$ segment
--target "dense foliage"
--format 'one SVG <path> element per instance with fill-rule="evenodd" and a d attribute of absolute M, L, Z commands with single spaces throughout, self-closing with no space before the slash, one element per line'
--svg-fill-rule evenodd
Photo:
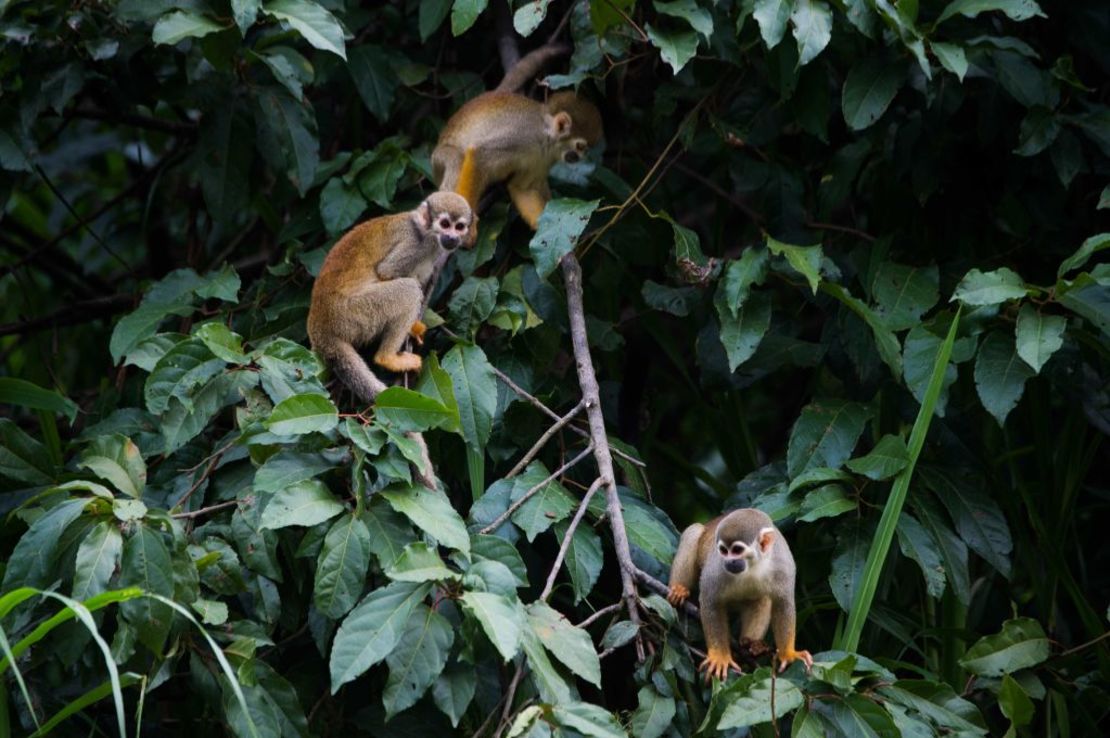
<path fill-rule="evenodd" d="M 790 734 L 794 736 L 1099 735 L 1107 733 L 1109 549 L 1101 539 L 1108 504 L 1104 441 L 1110 422 L 1110 217 L 1110 8 L 1097 0 L 656 0 L 453 0 L 0 0 L 0 402 L 0 551 L 6 561 L 0 593 L 0 735 L 233 734 L 240 736 L 589 735 Z M 432 296 L 423 375 L 361 407 L 308 348 L 304 325 L 312 279 L 334 239 L 360 219 L 411 208 L 431 190 L 429 156 L 440 126 L 460 103 L 499 82 L 498 52 L 527 51 L 551 39 L 574 44 L 546 78 L 548 88 L 575 87 L 601 107 L 607 138 L 588 163 L 553 171 L 555 194 L 534 237 L 497 191 L 482 214 L 480 243 L 450 261 Z M 712 688 L 698 678 L 700 624 L 660 597 L 680 528 L 735 506 L 761 507 L 784 529 L 798 564 L 799 643 L 818 663 L 772 675 L 767 658 Z M 421 453 L 409 432 L 424 433 L 440 484 L 432 491 L 412 478 Z M 573 353 L 577 294 L 583 301 L 590 350 Z M 565 419 L 533 458 L 528 451 L 560 417 Z"/>

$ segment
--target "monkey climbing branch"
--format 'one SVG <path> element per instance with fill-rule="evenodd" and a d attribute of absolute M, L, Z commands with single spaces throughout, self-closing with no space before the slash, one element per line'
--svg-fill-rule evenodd
<path fill-rule="evenodd" d="M 599 388 L 588 344 L 583 302 L 582 271 L 578 261 L 573 252 L 563 257 L 562 261 L 573 350 L 582 394 L 585 405 L 594 455 L 606 494 L 608 517 L 621 576 L 623 598 L 632 623 L 639 626 L 638 595 L 633 576 L 636 568 L 633 562 L 617 488 L 611 453 L 600 404 Z M 644 659 L 643 641 L 637 636 L 637 654 L 640 660 Z"/>

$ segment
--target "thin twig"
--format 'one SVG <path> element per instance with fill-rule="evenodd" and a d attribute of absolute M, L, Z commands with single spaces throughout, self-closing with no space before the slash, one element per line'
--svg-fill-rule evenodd
<path fill-rule="evenodd" d="M 234 500 L 218 503 L 207 507 L 188 512 L 175 513 L 170 516 L 176 519 L 185 519 L 194 518 L 234 506 L 238 505 L 241 500 Z"/>
<path fill-rule="evenodd" d="M 617 602 L 602 608 L 598 610 L 577 624 L 576 627 L 581 628 L 585 628 L 592 624 L 602 617 L 619 609 L 623 608 L 623 602 Z"/>
<path fill-rule="evenodd" d="M 551 474 L 541 482 L 533 486 L 510 505 L 505 512 L 488 525 L 480 530 L 480 534 L 487 534 L 495 530 L 532 497 L 549 484 L 588 456 L 594 448 L 591 443 L 578 455 Z"/>
<path fill-rule="evenodd" d="M 659 595 L 666 597 L 669 592 L 668 586 L 640 569 L 636 568 L 633 573 L 634 577 L 642 584 Z M 680 609 L 692 618 L 701 618 L 697 605 L 687 600 Z"/>
<path fill-rule="evenodd" d="M 514 675 L 506 692 L 506 696 L 505 703 L 497 729 L 494 734 L 496 736 L 500 735 L 512 712 L 513 701 L 515 694 L 524 673 L 524 660 L 522 659 L 518 663 Z"/>
<path fill-rule="evenodd" d="M 524 469 L 540 451 L 550 438 L 574 418 L 584 408 L 584 402 L 580 401 L 574 408 L 555 423 L 540 437 L 532 447 L 521 459 L 504 477 L 506 479 L 511 479 Z"/>
<path fill-rule="evenodd" d="M 582 270 L 572 251 L 562 259 L 570 329 L 580 387 L 586 407 L 594 456 L 606 489 L 607 511 L 622 583 L 623 598 L 632 623 L 639 627 L 638 594 L 632 575 L 636 568 L 631 559 L 631 552 L 616 483 L 616 479 L 600 403 L 600 392 L 588 344 L 582 289 Z M 642 662 L 645 656 L 642 638 L 637 631 L 636 646 L 638 659 Z"/>
<path fill-rule="evenodd" d="M 546 601 L 552 590 L 556 576 L 561 567 L 569 548 L 570 542 L 588 507 L 590 500 L 604 481 L 600 476 L 592 483 L 579 505 L 577 510 L 568 527 L 564 538 L 549 574 L 544 588 L 539 597 L 541 601 Z"/>
<path fill-rule="evenodd" d="M 182 508 L 188 501 L 193 494 L 209 476 L 222 457 L 225 450 L 224 448 L 213 455 L 204 469 L 189 488 L 177 501 L 170 509 Z"/>

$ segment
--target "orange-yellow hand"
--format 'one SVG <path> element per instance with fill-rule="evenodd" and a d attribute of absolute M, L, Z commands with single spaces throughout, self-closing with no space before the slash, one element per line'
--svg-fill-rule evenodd
<path fill-rule="evenodd" d="M 700 665 L 698 669 L 706 671 L 706 680 L 707 682 L 714 678 L 724 680 L 726 677 L 730 668 L 735 669 L 737 673 L 742 673 L 741 667 L 732 659 L 730 651 L 726 650 L 720 651 L 710 648 L 706 657 Z"/>
<path fill-rule="evenodd" d="M 795 650 L 792 648 L 784 649 L 778 656 L 780 673 L 786 669 L 789 665 L 796 660 L 801 660 L 805 665 L 807 673 L 811 670 L 813 659 L 810 653 L 805 650 Z"/>
<path fill-rule="evenodd" d="M 667 599 L 673 606 L 677 607 L 682 605 L 690 595 L 690 590 L 682 584 L 674 584 L 670 586 Z"/>
<path fill-rule="evenodd" d="M 425 324 L 422 321 L 418 320 L 410 327 L 410 334 L 418 345 L 422 345 L 427 328 Z"/>

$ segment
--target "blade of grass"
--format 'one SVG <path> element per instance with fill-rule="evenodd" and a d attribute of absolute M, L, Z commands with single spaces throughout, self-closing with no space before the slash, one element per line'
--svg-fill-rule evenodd
<path fill-rule="evenodd" d="M 39 727 L 29 738 L 36 738 L 47 735 L 51 729 L 72 715 L 90 705 L 104 698 L 113 692 L 113 686 L 110 681 L 106 681 L 70 702 Z M 142 681 L 144 677 L 135 673 L 129 672 L 120 675 L 120 683 L 122 687 L 127 687 Z"/>
<path fill-rule="evenodd" d="M 189 611 L 176 602 L 163 596 L 147 592 L 146 596 L 156 599 L 172 608 L 195 626 L 207 641 L 230 684 L 233 691 L 243 711 L 254 738 L 260 738 L 257 727 L 253 721 L 251 714 L 235 672 L 218 645 L 203 626 L 195 619 Z"/>
<path fill-rule="evenodd" d="M 850 611 L 845 631 L 836 648 L 853 653 L 858 649 L 860 637 L 871 607 L 883 565 L 887 557 L 905 500 L 913 472 L 934 414 L 935 406 L 939 397 L 943 378 L 951 355 L 962 308 L 960 308 L 954 317 L 945 340 L 940 347 L 922 404 L 910 434 L 908 445 L 909 462 L 905 469 L 895 478 L 890 495 L 884 507 L 876 535 L 871 545 L 861 578 L 861 582 Z"/>
<path fill-rule="evenodd" d="M 15 665 L 15 658 L 5 633 L 2 627 L 0 627 L 0 651 L 2 651 L 7 661 L 13 664 L 13 673 L 35 725 L 39 726 L 38 718 L 21 672 L 17 665 Z M 6 688 L 5 691 L 5 711 L 6 714 Z M 5 726 L 8 720 L 5 718 Z"/>

